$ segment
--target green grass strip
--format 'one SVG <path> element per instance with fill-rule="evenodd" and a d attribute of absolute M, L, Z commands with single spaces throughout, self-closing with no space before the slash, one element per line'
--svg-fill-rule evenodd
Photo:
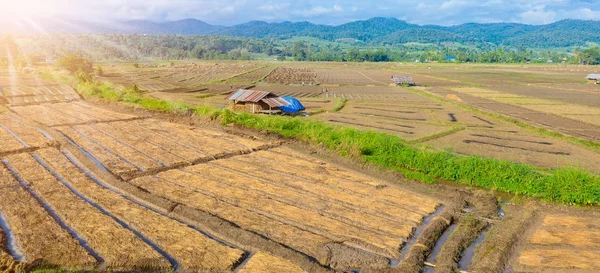
<path fill-rule="evenodd" d="M 130 105 L 163 112 L 185 112 L 213 119 L 220 119 L 223 125 L 231 124 L 261 131 L 268 132 L 322 146 L 337 153 L 342 156 L 355 158 L 389 169 L 400 171 L 412 178 L 431 183 L 435 179 L 451 180 L 465 185 L 474 186 L 538 198 L 550 201 L 574 204 L 600 204 L 600 176 L 578 169 L 568 168 L 553 170 L 540 169 L 529 165 L 494 159 L 475 156 L 460 156 L 447 151 L 433 151 L 425 150 L 394 135 L 372 131 L 365 131 L 300 117 L 256 115 L 245 113 L 238 114 L 225 109 L 218 109 L 205 106 L 199 107 L 192 107 L 182 102 L 171 102 L 145 97 L 130 90 L 116 91 L 104 82 L 79 83 L 76 88 L 85 97 L 101 98 L 113 101 L 121 101 Z"/>
<path fill-rule="evenodd" d="M 339 97 L 335 105 L 334 106 L 331 111 L 334 112 L 338 112 L 342 110 L 345 106 L 348 100 L 345 98 L 343 98 Z"/>

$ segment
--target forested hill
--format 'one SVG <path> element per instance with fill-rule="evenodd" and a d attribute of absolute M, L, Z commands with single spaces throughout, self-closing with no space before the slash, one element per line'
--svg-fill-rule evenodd
<path fill-rule="evenodd" d="M 196 19 L 189 19 L 160 23 L 139 20 L 122 22 L 118 24 L 102 25 L 79 22 L 66 27 L 58 24 L 45 24 L 50 28 L 47 32 L 106 33 L 172 34 L 187 35 L 222 35 L 238 37 L 263 38 L 289 38 L 297 36 L 308 36 L 330 41 L 340 40 L 363 43 L 376 46 L 402 44 L 409 42 L 431 43 L 454 42 L 466 44 L 484 44 L 489 43 L 501 46 L 533 48 L 555 48 L 560 47 L 583 46 L 590 42 L 600 44 L 600 21 L 565 20 L 546 25 L 530 25 L 511 23 L 499 23 L 483 24 L 471 23 L 454 26 L 418 25 L 412 24 L 393 18 L 382 18 L 378 17 L 363 21 L 357 21 L 337 26 L 318 25 L 307 22 L 294 22 L 270 23 L 255 21 L 229 27 L 211 25 Z M 77 25 L 78 29 L 73 29 L 72 25 Z"/>

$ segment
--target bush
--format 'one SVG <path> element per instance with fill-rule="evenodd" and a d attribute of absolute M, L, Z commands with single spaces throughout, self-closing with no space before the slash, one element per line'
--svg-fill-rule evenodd
<path fill-rule="evenodd" d="M 97 66 L 99 67 L 96 67 L 95 74 L 98 76 L 104 76 L 104 74 L 103 70 L 101 66 Z"/>
<path fill-rule="evenodd" d="M 91 75 L 81 70 L 78 70 L 75 74 L 79 82 L 92 82 L 93 80 Z"/>
<path fill-rule="evenodd" d="M 78 56 L 73 54 L 69 54 L 64 56 L 57 60 L 57 65 L 67 70 L 72 73 L 74 73 L 78 71 L 82 71 L 89 74 L 93 72 L 93 66 L 91 61 Z"/>

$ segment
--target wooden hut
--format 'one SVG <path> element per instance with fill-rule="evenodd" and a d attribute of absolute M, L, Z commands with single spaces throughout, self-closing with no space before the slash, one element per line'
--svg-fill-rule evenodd
<path fill-rule="evenodd" d="M 586 77 L 588 81 L 588 83 L 593 84 L 600 84 L 600 74 L 590 74 Z"/>
<path fill-rule="evenodd" d="M 393 75 L 391 78 L 392 82 L 397 86 L 405 85 L 409 85 L 410 86 L 415 85 L 415 83 L 411 75 Z"/>
<path fill-rule="evenodd" d="M 229 108 L 235 111 L 243 111 L 251 113 L 256 113 L 277 114 L 283 112 L 278 107 L 288 105 L 288 102 L 281 98 L 270 92 L 255 90 L 245 90 L 241 89 L 230 94 L 226 99 L 231 101 Z"/>

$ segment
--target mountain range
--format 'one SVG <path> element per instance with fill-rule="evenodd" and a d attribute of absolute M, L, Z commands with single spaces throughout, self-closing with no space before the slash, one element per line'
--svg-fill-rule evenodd
<path fill-rule="evenodd" d="M 579 46 L 585 46 L 591 43 L 600 44 L 600 21 L 564 20 L 545 25 L 530 25 L 514 23 L 469 23 L 455 26 L 417 25 L 393 18 L 376 17 L 366 20 L 356 21 L 336 26 L 314 24 L 309 22 L 292 22 L 270 23 L 257 21 L 231 26 L 212 25 L 196 19 L 188 19 L 158 23 L 144 20 L 126 21 L 114 24 L 102 24 L 86 22 L 76 22 L 54 21 L 43 23 L 45 33 L 106 33 L 168 35 L 217 35 L 254 38 L 275 38 L 284 39 L 293 37 L 304 36 L 330 41 L 342 40 L 359 42 L 370 45 L 392 45 L 412 42 L 427 43 L 439 43 L 448 42 L 468 44 L 491 44 L 505 46 L 533 48 L 553 48 Z M 35 28 L 25 25 L 11 27 L 25 33 L 39 33 L 39 27 Z M 0 31 L 10 29 L 11 25 L 1 24 Z"/>

